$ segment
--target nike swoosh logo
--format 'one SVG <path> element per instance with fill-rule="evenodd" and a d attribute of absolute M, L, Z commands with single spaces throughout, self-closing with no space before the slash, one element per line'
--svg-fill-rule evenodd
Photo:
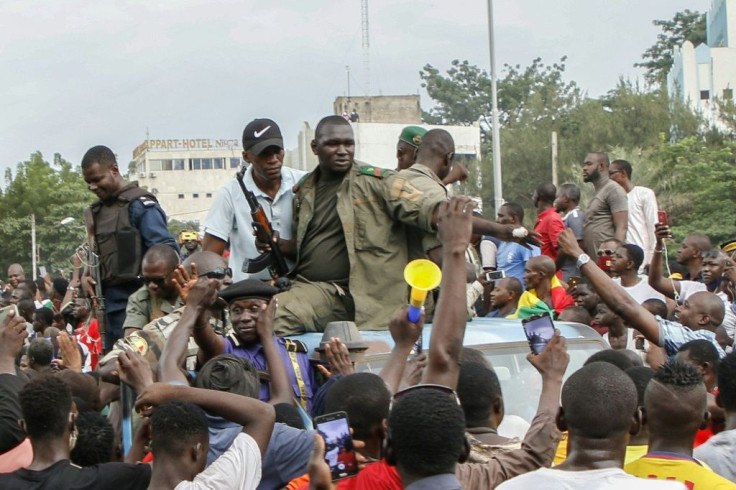
<path fill-rule="evenodd" d="M 270 124 L 269 126 L 268 126 L 260 131 L 254 131 L 254 136 L 257 138 L 261 138 L 259 137 L 265 133 L 265 132 L 271 128 Z"/>

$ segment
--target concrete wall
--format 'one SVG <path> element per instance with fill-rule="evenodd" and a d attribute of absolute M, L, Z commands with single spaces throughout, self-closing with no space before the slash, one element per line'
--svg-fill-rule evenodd
<path fill-rule="evenodd" d="M 360 116 L 360 123 L 396 123 L 408 125 L 421 123 L 421 112 L 419 95 L 401 95 L 397 96 L 351 97 L 340 96 L 336 98 L 333 104 L 334 115 L 342 115 L 344 111 L 350 114 L 355 108 Z"/>

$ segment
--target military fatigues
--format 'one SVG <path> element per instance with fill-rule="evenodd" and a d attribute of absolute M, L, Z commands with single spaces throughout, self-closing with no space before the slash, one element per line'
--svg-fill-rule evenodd
<path fill-rule="evenodd" d="M 167 339 L 182 317 L 184 306 L 175 310 L 170 314 L 151 322 L 138 331 L 117 341 L 110 352 L 100 361 L 100 366 L 104 366 L 109 362 L 114 362 L 122 351 L 132 349 L 137 351 L 148 361 L 152 369 L 157 372 L 159 359 Z M 195 369 L 197 352 L 199 348 L 190 336 L 186 361 L 186 368 L 190 370 Z M 213 316 L 208 321 L 218 333 L 224 333 L 223 330 L 229 327 L 229 322 L 226 317 L 226 324 Z"/>
<path fill-rule="evenodd" d="M 144 285 L 129 297 L 126 312 L 126 316 L 123 325 L 123 329 L 130 328 L 141 329 L 150 322 L 172 313 L 176 309 L 185 306 L 179 296 L 173 305 L 166 299 L 160 298 L 150 291 L 148 287 Z"/>
<path fill-rule="evenodd" d="M 432 228 L 432 218 L 435 207 L 442 199 L 430 198 L 392 171 L 354 164 L 339 186 L 336 207 L 341 223 L 350 263 L 348 290 L 335 284 L 323 282 L 311 282 L 306 278 L 297 275 L 290 290 L 277 295 L 279 302 L 274 328 L 278 335 L 296 334 L 306 331 L 321 331 L 329 321 L 354 319 L 360 329 L 386 329 L 393 312 L 407 300 L 406 285 L 403 279 L 403 269 L 408 261 L 405 224 L 415 226 L 429 232 Z M 301 249 L 315 205 L 317 169 L 306 177 L 295 189 L 293 217 L 296 230 L 297 252 Z M 299 273 L 299 256 L 295 270 Z"/>

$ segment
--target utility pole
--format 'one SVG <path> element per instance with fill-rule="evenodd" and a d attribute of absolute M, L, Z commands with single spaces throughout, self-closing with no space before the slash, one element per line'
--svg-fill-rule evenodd
<path fill-rule="evenodd" d="M 497 81 L 495 63 L 495 49 L 494 34 L 493 9 L 492 0 L 487 0 L 488 12 L 489 40 L 491 77 L 492 113 L 492 146 L 493 168 L 494 192 L 494 212 L 497 213 L 504 201 L 502 194 L 502 175 L 501 164 L 500 133 L 497 96 Z"/>
<path fill-rule="evenodd" d="M 350 99 L 350 68 L 349 66 L 345 66 L 346 70 L 347 86 L 347 98 Z"/>
<path fill-rule="evenodd" d="M 31 249 L 32 255 L 32 274 L 33 280 L 37 280 L 37 265 L 36 242 L 36 225 L 35 214 L 31 214 L 31 245 L 32 251 Z"/>
<path fill-rule="evenodd" d="M 552 173 L 553 183 L 557 188 L 558 184 L 558 155 L 557 132 L 553 130 L 551 137 L 552 164 Z"/>

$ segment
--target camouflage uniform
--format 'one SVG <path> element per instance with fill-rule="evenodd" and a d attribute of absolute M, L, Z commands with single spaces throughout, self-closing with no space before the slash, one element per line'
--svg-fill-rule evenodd
<path fill-rule="evenodd" d="M 184 306 L 183 301 L 178 296 L 173 306 L 167 299 L 157 297 L 148 287 L 144 285 L 132 294 L 129 298 L 123 328 L 133 328 L 140 329 L 152 321 L 170 314 L 176 309 Z"/>
<path fill-rule="evenodd" d="M 309 331 L 322 331 L 328 322 L 339 320 L 354 320 L 360 329 L 385 329 L 393 314 L 407 299 L 407 289 L 403 277 L 403 269 L 408 261 L 407 242 L 405 225 L 410 225 L 431 233 L 434 209 L 443 199 L 428 196 L 392 171 L 354 164 L 345 176 L 338 189 L 337 210 L 342 226 L 350 264 L 349 286 L 347 290 L 335 284 L 323 282 L 311 282 L 306 278 L 297 276 L 291 289 L 278 295 L 279 303 L 274 326 L 277 335 L 291 335 Z M 316 189 L 315 171 L 294 187 L 294 217 L 297 251 L 301 248 L 313 212 Z"/>
<path fill-rule="evenodd" d="M 132 349 L 138 352 L 148 361 L 153 371 L 157 372 L 159 359 L 167 340 L 181 318 L 185 307 L 180 307 L 170 314 L 153 321 L 141 329 L 117 341 L 110 352 L 100 361 L 100 366 L 104 366 L 109 362 L 114 362 L 122 351 Z M 187 370 L 193 370 L 196 365 L 196 358 L 199 348 L 190 336 L 186 361 Z M 218 318 L 211 316 L 209 322 L 218 333 L 223 333 L 223 322 Z M 226 316 L 224 324 L 229 331 L 230 323 Z"/>

